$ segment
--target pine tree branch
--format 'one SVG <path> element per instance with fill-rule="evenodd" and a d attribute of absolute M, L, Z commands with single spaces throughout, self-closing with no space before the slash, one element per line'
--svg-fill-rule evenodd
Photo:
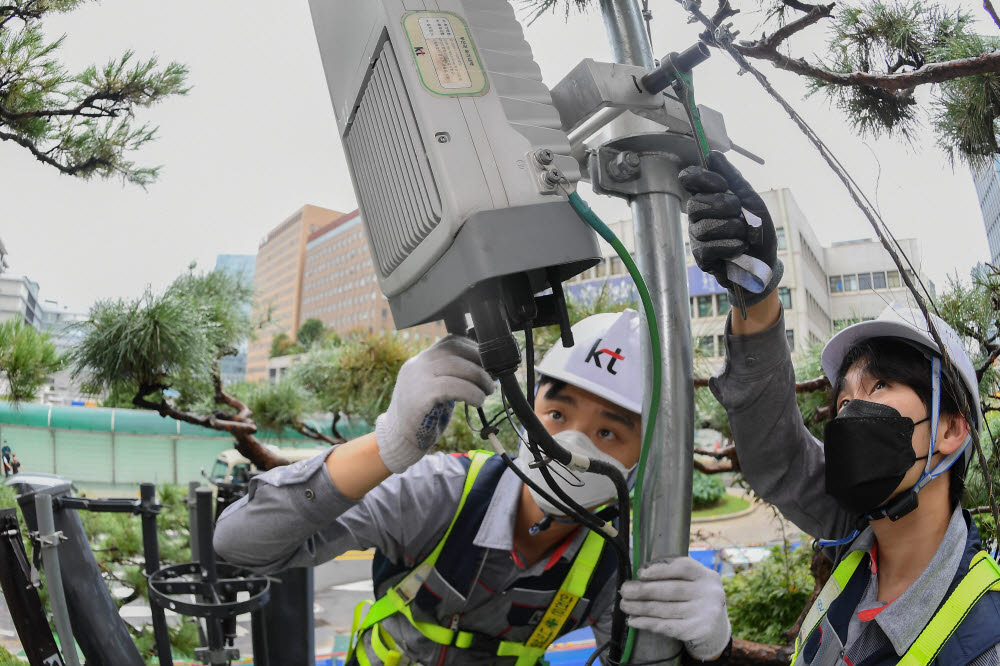
<path fill-rule="evenodd" d="M 693 459 L 693 468 L 703 473 L 711 475 L 735 471 L 735 467 L 732 461 L 722 462 L 705 462 L 697 459 Z"/>
<path fill-rule="evenodd" d="M 1000 358 L 1000 345 L 993 345 L 987 358 L 976 371 L 977 380 L 981 381 L 984 375 L 998 358 Z"/>
<path fill-rule="evenodd" d="M 782 0 L 782 4 L 790 8 L 806 13 L 810 12 L 821 6 L 802 2 L 798 0 Z"/>
<path fill-rule="evenodd" d="M 719 450 L 714 450 L 695 447 L 693 451 L 695 454 L 713 457 L 717 459 L 726 458 L 730 458 L 736 455 L 736 451 L 735 446 L 730 446 Z"/>
<path fill-rule="evenodd" d="M 344 439 L 338 440 L 324 434 L 313 427 L 301 421 L 296 421 L 294 427 L 296 431 L 312 439 L 322 441 L 335 446 L 344 443 Z"/>
<path fill-rule="evenodd" d="M 43 152 L 29 139 L 8 132 L 0 131 L 0 141 L 12 141 L 29 150 L 38 161 L 54 167 L 62 173 L 73 176 L 81 172 L 85 172 L 100 167 L 114 167 L 111 162 L 93 156 L 82 162 L 71 166 L 62 163 L 49 155 L 55 148 L 49 151 Z"/>
<path fill-rule="evenodd" d="M 739 13 L 740 9 L 733 9 L 730 4 L 729 0 L 720 0 L 716 11 L 712 18 L 713 24 L 718 25 L 724 20 L 733 16 Z"/>
<path fill-rule="evenodd" d="M 156 387 L 142 386 L 132 400 L 135 406 L 157 412 L 162 417 L 170 417 L 190 424 L 236 435 L 252 435 L 258 430 L 253 422 L 245 423 L 220 419 L 214 415 L 200 416 L 177 409 L 167 401 L 162 399 L 158 402 L 147 400 L 144 396 L 158 389 Z"/>
<path fill-rule="evenodd" d="M 212 373 L 212 380 L 215 394 L 214 399 L 217 404 L 224 404 L 237 410 L 237 414 L 232 417 L 233 421 L 242 423 L 251 422 L 252 412 L 247 405 L 233 396 L 229 395 L 223 390 L 218 362 L 218 359 L 214 365 Z"/>
<path fill-rule="evenodd" d="M 983 0 L 983 7 L 989 14 L 996 25 L 1000 28 L 1000 17 L 997 13 L 991 1 L 992 0 Z"/>
<path fill-rule="evenodd" d="M 747 44 L 747 48 L 758 48 L 777 52 L 778 47 L 786 40 L 793 35 L 825 18 L 830 17 L 835 4 L 821 5 L 802 5 L 802 3 L 798 3 L 796 9 L 801 9 L 809 13 L 782 26 L 769 36 L 765 36 L 761 39 Z M 804 7 L 810 7 L 806 11 Z"/>
<path fill-rule="evenodd" d="M 778 68 L 815 79 L 831 85 L 844 86 L 865 86 L 890 91 L 906 91 L 920 85 L 945 82 L 958 78 L 983 74 L 1000 73 L 1000 51 L 945 62 L 928 64 L 916 70 L 902 73 L 878 74 L 858 71 L 846 73 L 836 72 L 810 64 L 804 59 L 785 56 L 761 40 L 733 46 L 744 57 L 768 61 Z"/>

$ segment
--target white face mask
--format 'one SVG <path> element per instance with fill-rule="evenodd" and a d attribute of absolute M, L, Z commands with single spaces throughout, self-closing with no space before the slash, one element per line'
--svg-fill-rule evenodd
<path fill-rule="evenodd" d="M 618 497 L 613 482 L 607 477 L 596 473 L 570 471 L 561 467 L 558 463 L 551 463 L 550 472 L 553 479 L 564 492 L 582 506 L 588 508 L 598 506 Z M 601 451 L 584 433 L 573 430 L 567 430 L 553 435 L 553 439 L 568 451 L 610 464 L 620 471 L 630 484 L 630 474 L 635 468 L 628 469 L 620 462 L 610 455 Z M 534 458 L 523 441 L 520 445 L 517 463 L 521 470 L 533 481 L 557 500 L 559 496 L 550 490 L 539 468 L 529 466 Z M 538 506 L 548 515 L 561 516 L 566 515 L 529 487 L 532 496 Z"/>

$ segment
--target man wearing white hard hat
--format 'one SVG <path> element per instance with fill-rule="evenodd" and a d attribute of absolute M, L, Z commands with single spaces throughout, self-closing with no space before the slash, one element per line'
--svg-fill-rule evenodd
<path fill-rule="evenodd" d="M 817 541 L 836 568 L 801 626 L 792 661 L 796 665 L 823 666 L 892 664 L 958 666 L 994 666 L 1000 663 L 1000 567 L 982 546 L 976 525 L 960 503 L 976 431 L 982 426 L 978 382 L 972 362 L 957 333 L 937 316 L 931 316 L 957 380 L 949 383 L 942 353 L 920 311 L 893 304 L 875 320 L 859 323 L 836 334 L 823 349 L 822 366 L 832 385 L 831 418 L 821 443 L 805 428 L 795 397 L 795 377 L 784 328 L 783 311 L 772 280 L 760 294 L 746 294 L 746 317 L 731 312 L 727 325 L 725 366 L 709 385 L 727 411 L 742 471 L 756 492 Z M 775 231 L 768 211 L 746 180 L 721 154 L 712 153 L 708 168 L 689 168 L 680 177 L 691 196 L 688 206 L 692 251 L 700 267 L 735 293 L 726 262 L 744 253 L 766 263 L 779 278 L 783 270 L 774 245 Z M 762 221 L 759 229 L 750 233 L 744 210 Z"/>
<path fill-rule="evenodd" d="M 367 664 L 537 664 L 552 641 L 571 630 L 591 625 L 599 645 L 608 640 L 617 585 L 615 553 L 601 537 L 571 520 L 528 486 L 495 455 L 478 452 L 463 456 L 428 453 L 449 422 L 456 400 L 478 408 L 493 389 L 493 381 L 481 367 L 475 342 L 449 336 L 407 362 L 399 373 L 389 409 L 377 419 L 375 432 L 296 464 L 274 469 L 251 480 L 248 494 L 221 515 L 215 531 L 214 547 L 228 561 L 266 573 L 294 566 L 314 566 L 353 549 L 376 548 L 373 572 L 376 603 L 358 610 L 348 663 Z M 575 346 L 567 349 L 558 344 L 541 360 L 534 411 L 548 432 L 566 449 L 612 465 L 631 481 L 640 453 L 643 386 L 638 314 L 630 311 L 592 316 L 573 327 Z M 687 557 L 670 562 L 651 565 L 622 591 L 631 624 L 682 640 L 686 663 L 717 661 L 730 645 L 730 630 L 719 576 Z M 615 500 L 615 488 L 607 478 L 593 473 L 553 474 L 577 503 L 594 510 Z M 531 479 L 541 482 L 540 471 L 522 454 L 516 464 Z"/>

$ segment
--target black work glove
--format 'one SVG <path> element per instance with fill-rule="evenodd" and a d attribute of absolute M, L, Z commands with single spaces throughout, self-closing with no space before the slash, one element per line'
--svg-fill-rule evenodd
<path fill-rule="evenodd" d="M 731 304 L 737 302 L 733 289 L 734 285 L 727 276 L 727 260 L 746 254 L 765 263 L 772 271 L 771 279 L 760 294 L 744 290 L 744 303 L 750 306 L 761 301 L 776 288 L 783 274 L 783 264 L 777 257 L 777 239 L 772 219 L 762 199 L 722 153 L 713 150 L 708 157 L 709 169 L 696 166 L 686 168 L 679 175 L 680 183 L 691 195 L 687 205 L 691 251 L 700 270 L 713 275 L 722 287 L 729 291 Z M 761 219 L 761 225 L 757 228 L 750 227 L 743 214 L 744 209 Z"/>

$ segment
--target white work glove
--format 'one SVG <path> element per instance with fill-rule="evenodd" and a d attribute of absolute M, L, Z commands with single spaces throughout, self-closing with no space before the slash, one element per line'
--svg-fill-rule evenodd
<path fill-rule="evenodd" d="M 388 410 L 376 419 L 375 431 L 380 457 L 391 472 L 400 473 L 421 459 L 434 444 L 447 427 L 456 401 L 462 401 L 479 408 L 494 389 L 494 382 L 481 365 L 477 344 L 469 338 L 448 336 L 409 360 L 400 369 Z"/>
<path fill-rule="evenodd" d="M 653 563 L 639 570 L 637 581 L 626 581 L 621 589 L 621 609 L 629 615 L 628 624 L 637 629 L 652 631 L 682 641 L 688 654 L 701 661 L 713 660 L 723 652 L 730 641 L 731 629 L 727 613 L 725 596 L 720 575 L 685 555 L 668 562 Z"/>

